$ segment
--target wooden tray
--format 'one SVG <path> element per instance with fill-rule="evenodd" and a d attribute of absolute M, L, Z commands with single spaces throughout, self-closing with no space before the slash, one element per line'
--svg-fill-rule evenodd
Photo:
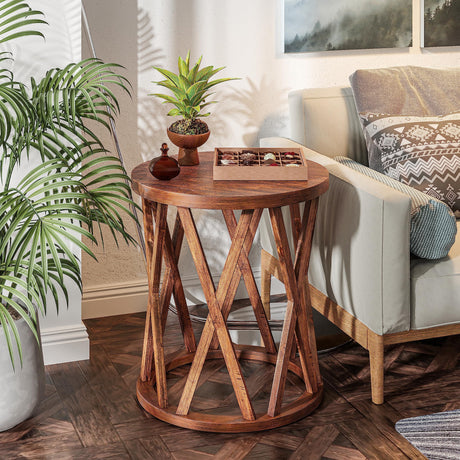
<path fill-rule="evenodd" d="M 308 173 L 307 166 L 301 153 L 300 149 L 272 148 L 215 148 L 214 154 L 213 175 L 213 180 L 242 180 L 246 181 L 253 180 L 308 180 Z M 270 161 L 269 165 L 263 158 L 269 153 L 273 153 L 275 159 Z M 252 154 L 251 158 L 246 154 Z M 295 164 L 297 166 L 287 166 Z"/>

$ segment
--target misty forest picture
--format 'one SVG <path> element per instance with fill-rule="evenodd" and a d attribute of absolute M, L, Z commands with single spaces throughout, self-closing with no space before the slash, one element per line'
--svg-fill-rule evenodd
<path fill-rule="evenodd" d="M 460 45 L 460 0 L 425 0 L 424 21 L 424 47 L 445 46 L 451 46 Z"/>
<path fill-rule="evenodd" d="M 338 50 L 408 47 L 412 45 L 412 0 L 285 0 L 285 14 L 284 27 L 285 53 Z"/>

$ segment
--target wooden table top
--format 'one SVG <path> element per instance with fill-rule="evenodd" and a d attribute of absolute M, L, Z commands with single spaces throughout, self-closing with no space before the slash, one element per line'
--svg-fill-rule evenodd
<path fill-rule="evenodd" d="M 328 188 L 329 180 L 327 169 L 316 163 L 307 160 L 309 180 L 303 181 L 214 181 L 212 169 L 213 165 L 213 152 L 199 152 L 200 164 L 196 166 L 183 166 L 178 176 L 168 181 L 159 181 L 151 175 L 148 169 L 149 162 L 143 163 L 134 168 L 131 175 L 133 190 L 143 198 L 153 202 L 176 206 L 203 209 L 251 209 L 283 206 L 313 199 L 325 192 Z"/>

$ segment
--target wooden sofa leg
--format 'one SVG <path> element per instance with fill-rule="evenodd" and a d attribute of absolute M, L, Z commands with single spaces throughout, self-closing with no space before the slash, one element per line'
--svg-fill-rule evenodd
<path fill-rule="evenodd" d="M 384 351 L 383 336 L 381 336 L 369 331 L 368 336 L 368 347 L 370 362 L 371 389 L 372 401 L 375 404 L 383 404 L 384 400 Z"/>

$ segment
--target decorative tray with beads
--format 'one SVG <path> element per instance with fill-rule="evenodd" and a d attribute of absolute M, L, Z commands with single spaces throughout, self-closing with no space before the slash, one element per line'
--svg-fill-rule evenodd
<path fill-rule="evenodd" d="M 266 148 L 215 148 L 214 154 L 213 175 L 213 180 L 242 180 L 246 181 L 251 180 L 308 180 L 308 174 L 307 165 L 301 153 L 300 149 Z"/>

